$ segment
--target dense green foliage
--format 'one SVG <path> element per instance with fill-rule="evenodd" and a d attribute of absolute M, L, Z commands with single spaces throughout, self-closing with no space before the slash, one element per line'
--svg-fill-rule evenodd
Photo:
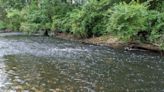
<path fill-rule="evenodd" d="M 94 36 L 109 35 L 114 35 L 118 37 L 127 41 L 133 41 L 148 42 L 159 45 L 159 46 L 163 47 L 164 45 L 164 1 L 162 0 L 39 0 L 11 0 L 13 1 L 5 0 L 0 0 L 0 10 L 2 11 L 0 15 L 0 29 L 9 29 L 15 31 L 21 31 L 29 33 L 29 34 L 38 32 L 42 30 L 50 30 L 56 32 L 54 33 L 60 32 L 69 33 L 79 38 L 86 38 Z"/>
<path fill-rule="evenodd" d="M 142 4 L 140 4 L 136 2 L 132 2 L 128 4 L 124 3 L 120 3 L 117 5 L 116 5 L 107 11 L 109 11 L 109 21 L 111 22 L 107 22 L 107 31 L 111 32 L 109 33 L 114 33 L 122 38 L 127 40 L 130 39 L 134 39 L 135 35 L 136 37 L 137 35 L 140 31 L 149 31 L 146 29 L 148 25 L 147 21 L 148 11 L 146 6 Z"/>

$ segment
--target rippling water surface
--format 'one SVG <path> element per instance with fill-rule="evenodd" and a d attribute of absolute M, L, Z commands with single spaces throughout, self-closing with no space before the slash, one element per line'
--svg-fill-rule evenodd
<path fill-rule="evenodd" d="M 144 51 L 131 51 L 117 50 L 106 47 L 81 44 L 77 42 L 73 42 L 64 40 L 45 37 L 37 36 L 1 36 L 0 39 L 0 92 L 164 92 L 164 58 L 157 54 Z"/>

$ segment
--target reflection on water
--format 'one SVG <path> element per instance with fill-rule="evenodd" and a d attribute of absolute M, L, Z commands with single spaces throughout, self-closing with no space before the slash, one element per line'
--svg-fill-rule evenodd
<path fill-rule="evenodd" d="M 160 92 L 164 91 L 164 58 L 163 58 L 156 54 L 147 52 L 131 51 L 116 50 L 109 48 L 90 45 L 84 45 L 77 42 L 72 42 L 58 39 L 54 39 L 45 37 L 19 36 L 10 36 L 8 37 L 1 37 L 0 40 L 0 92 Z"/>

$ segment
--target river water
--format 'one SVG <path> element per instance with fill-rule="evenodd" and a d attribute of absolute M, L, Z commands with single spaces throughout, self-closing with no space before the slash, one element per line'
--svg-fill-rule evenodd
<path fill-rule="evenodd" d="M 164 92 L 164 58 L 158 54 L 145 51 L 136 51 L 116 50 L 111 48 L 100 46 L 89 45 L 83 44 L 77 42 L 69 41 L 47 37 L 35 36 L 28 36 L 22 35 L 16 36 L 0 36 L 0 92 Z"/>

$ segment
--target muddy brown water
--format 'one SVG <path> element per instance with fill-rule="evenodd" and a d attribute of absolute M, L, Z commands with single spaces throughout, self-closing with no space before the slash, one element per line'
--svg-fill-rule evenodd
<path fill-rule="evenodd" d="M 6 36 L 0 36 L 0 92 L 164 92 L 164 58 L 157 54 L 144 51 L 133 51 L 117 50 L 107 47 L 90 45 L 86 45 L 76 42 L 69 41 L 47 37 L 38 36 L 12 35 Z"/>

